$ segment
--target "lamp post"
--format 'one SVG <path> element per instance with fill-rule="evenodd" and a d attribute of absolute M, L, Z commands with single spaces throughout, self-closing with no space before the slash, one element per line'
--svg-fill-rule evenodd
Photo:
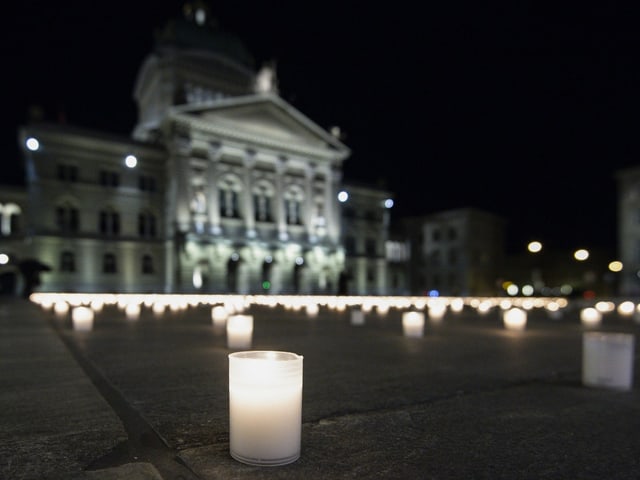
<path fill-rule="evenodd" d="M 545 283 L 542 275 L 542 271 L 540 258 L 539 255 L 533 263 L 531 274 L 531 278 L 532 284 L 534 291 L 539 292 L 544 288 Z M 542 242 L 535 240 L 529 242 L 527 246 L 527 250 L 536 257 L 542 251 L 543 247 Z"/>

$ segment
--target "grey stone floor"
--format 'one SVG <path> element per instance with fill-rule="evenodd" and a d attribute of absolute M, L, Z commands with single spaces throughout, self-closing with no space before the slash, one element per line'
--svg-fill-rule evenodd
<path fill-rule="evenodd" d="M 251 349 L 292 351 L 304 356 L 301 459 L 282 467 L 251 467 L 230 458 L 228 438 L 228 353 L 225 333 L 212 325 L 209 307 L 201 306 L 160 316 L 145 308 L 139 320 L 131 321 L 115 305 L 98 312 L 91 331 L 73 331 L 69 315 L 58 316 L 22 299 L 3 299 L 0 309 L 0 417 L 0 479 L 301 479 L 395 479 L 617 479 L 638 478 L 640 467 L 640 396 L 638 392 L 638 354 L 634 355 L 634 387 L 627 391 L 585 387 L 581 381 L 583 328 L 576 308 L 568 308 L 560 319 L 552 319 L 540 308 L 530 312 L 525 331 L 507 331 L 497 310 L 481 315 L 469 308 L 458 314 L 449 312 L 440 323 L 427 322 L 422 338 L 408 338 L 402 334 L 401 310 L 392 309 L 383 316 L 367 311 L 363 325 L 352 325 L 349 311 L 337 312 L 322 308 L 316 317 L 284 308 L 251 307 L 255 325 Z M 638 333 L 640 324 L 611 312 L 595 330 Z"/>

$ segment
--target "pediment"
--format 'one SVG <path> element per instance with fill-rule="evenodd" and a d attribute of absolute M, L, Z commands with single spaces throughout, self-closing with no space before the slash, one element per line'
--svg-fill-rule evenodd
<path fill-rule="evenodd" d="M 277 143 L 308 149 L 329 149 L 341 151 L 345 156 L 350 150 L 330 133 L 320 127 L 279 97 L 269 96 L 252 96 L 223 100 L 205 107 L 193 108 L 181 112 L 181 116 L 187 116 L 203 128 L 209 126 L 218 131 L 232 132 L 236 136 L 270 144 Z"/>

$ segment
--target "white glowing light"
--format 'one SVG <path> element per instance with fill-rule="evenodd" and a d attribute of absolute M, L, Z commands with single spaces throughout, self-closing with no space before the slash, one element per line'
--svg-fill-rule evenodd
<path fill-rule="evenodd" d="M 574 252 L 574 258 L 579 261 L 583 261 L 589 258 L 589 254 L 588 250 L 584 249 L 579 249 Z"/>
<path fill-rule="evenodd" d="M 394 201 L 391 199 L 386 199 L 384 202 L 384 207 L 388 209 L 392 208 L 394 204 Z"/>
<path fill-rule="evenodd" d="M 522 288 L 522 294 L 526 296 L 530 296 L 534 294 L 534 289 L 532 285 L 524 285 Z"/>
<path fill-rule="evenodd" d="M 619 272 L 623 270 L 623 266 L 622 262 L 618 261 L 613 261 L 609 263 L 608 267 L 611 272 Z"/>
<path fill-rule="evenodd" d="M 617 312 L 621 315 L 625 316 L 629 316 L 632 315 L 635 310 L 635 304 L 631 301 L 623 301 L 623 302 L 619 304 L 617 308 Z"/>
<path fill-rule="evenodd" d="M 342 191 L 338 193 L 338 197 L 337 197 L 339 202 L 343 203 L 347 201 L 349 197 L 349 195 L 346 191 Z"/>
<path fill-rule="evenodd" d="M 0 255 L 0 265 L 3 265 L 8 263 L 9 259 L 8 255 L 3 253 L 1 254 Z"/>
<path fill-rule="evenodd" d="M 230 349 L 245 349 L 250 348 L 252 341 L 253 327 L 254 321 L 252 315 L 245 315 L 238 314 L 229 316 L 226 323 L 227 343 L 227 347 Z"/>
<path fill-rule="evenodd" d="M 596 326 L 600 324 L 602 320 L 602 313 L 595 308 L 591 307 L 586 307 L 581 310 L 580 315 L 581 322 L 583 326 L 590 327 Z"/>
<path fill-rule="evenodd" d="M 507 288 L 507 293 L 512 296 L 513 296 L 517 295 L 519 291 L 519 287 L 518 286 L 514 284 L 510 284 Z"/>
<path fill-rule="evenodd" d="M 529 252 L 533 253 L 537 253 L 541 251 L 542 250 L 542 246 L 541 242 L 537 241 L 533 241 L 528 244 L 527 248 Z"/>
<path fill-rule="evenodd" d="M 424 313 L 420 312 L 412 311 L 403 312 L 402 317 L 402 323 L 404 336 L 409 337 L 422 337 L 424 333 Z"/>
<path fill-rule="evenodd" d="M 78 306 L 73 308 L 72 313 L 72 318 L 73 326 L 74 330 L 79 331 L 89 331 L 93 329 L 94 314 L 93 310 L 90 308 L 82 306 Z"/>
<path fill-rule="evenodd" d="M 37 151 L 39 148 L 39 142 L 36 138 L 32 137 L 30 137 L 26 140 L 25 144 L 27 148 L 31 151 Z"/>
<path fill-rule="evenodd" d="M 130 168 L 134 168 L 137 164 L 137 158 L 133 155 L 127 155 L 125 159 L 125 165 Z"/>
<path fill-rule="evenodd" d="M 526 326 L 527 320 L 527 314 L 525 310 L 517 307 L 513 307 L 505 311 L 503 317 L 503 322 L 505 327 L 510 330 L 524 330 Z"/>

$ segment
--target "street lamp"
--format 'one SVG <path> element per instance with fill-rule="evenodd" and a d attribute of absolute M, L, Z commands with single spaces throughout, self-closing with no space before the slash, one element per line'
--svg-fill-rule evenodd
<path fill-rule="evenodd" d="M 541 261 L 537 261 L 532 268 L 531 279 L 534 290 L 540 292 L 544 287 L 544 280 L 542 276 L 542 270 L 540 265 Z M 528 242 L 527 249 L 530 253 L 537 254 L 541 252 L 543 247 L 542 242 L 535 240 Z"/>

